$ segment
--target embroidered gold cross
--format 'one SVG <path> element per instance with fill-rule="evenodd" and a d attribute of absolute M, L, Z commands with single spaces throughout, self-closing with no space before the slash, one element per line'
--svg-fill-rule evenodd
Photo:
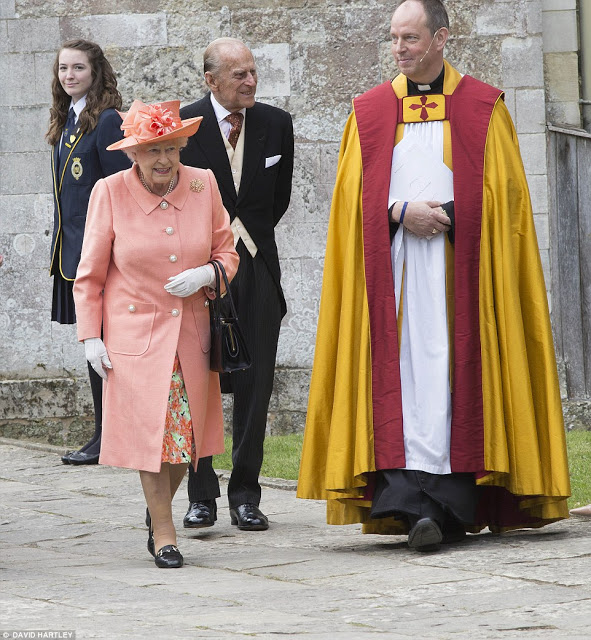
<path fill-rule="evenodd" d="M 427 109 L 433 109 L 438 106 L 436 102 L 432 102 L 427 104 L 427 96 L 421 96 L 420 99 L 421 104 L 413 104 L 408 107 L 413 110 L 421 109 L 420 117 L 423 121 L 428 119 L 428 113 Z"/>
<path fill-rule="evenodd" d="M 409 96 L 402 98 L 403 112 L 403 122 L 421 122 L 443 120 L 445 119 L 445 96 L 441 94 L 429 94 L 420 96 Z"/>

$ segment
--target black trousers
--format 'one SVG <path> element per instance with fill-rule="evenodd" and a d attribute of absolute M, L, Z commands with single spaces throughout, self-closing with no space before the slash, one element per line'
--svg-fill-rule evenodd
<path fill-rule="evenodd" d="M 377 472 L 374 496 L 372 503 L 371 516 L 377 518 L 392 516 L 401 516 L 407 519 L 411 527 L 420 518 L 429 517 L 436 521 L 443 530 L 458 523 L 469 524 L 474 522 L 477 499 L 477 489 L 473 473 L 455 473 L 439 475 L 426 472 L 400 469 L 389 469 Z"/>
<path fill-rule="evenodd" d="M 232 471 L 228 487 L 228 500 L 230 508 L 246 503 L 260 504 L 261 490 L 258 480 L 263 459 L 263 445 L 266 429 L 268 407 L 273 387 L 276 354 L 281 320 L 281 307 L 279 291 L 260 253 L 253 259 L 240 240 L 236 248 L 240 258 L 239 269 L 230 286 L 240 323 L 251 355 L 252 365 L 249 369 L 228 375 L 234 399 L 233 418 Z M 189 465 L 188 493 L 190 502 L 215 499 L 220 496 L 219 482 L 212 466 L 212 457 L 200 458 L 196 473 Z"/>
<path fill-rule="evenodd" d="M 103 380 L 95 370 L 91 366 L 87 361 L 91 389 L 94 407 L 95 432 L 91 440 L 96 442 L 101 438 L 102 432 L 102 406 L 103 384 Z"/>

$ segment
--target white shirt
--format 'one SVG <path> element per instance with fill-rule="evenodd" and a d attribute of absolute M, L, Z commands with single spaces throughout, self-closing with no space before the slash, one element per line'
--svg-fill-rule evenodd
<path fill-rule="evenodd" d="M 75 103 L 71 102 L 68 111 L 68 113 L 70 108 L 74 108 L 75 120 L 75 124 L 77 124 L 79 116 L 82 111 L 86 105 L 86 95 L 85 95 Z M 61 144 L 63 140 L 63 130 L 62 133 L 62 137 L 60 140 L 60 144 L 59 149 L 61 149 Z"/>
<path fill-rule="evenodd" d="M 239 241 L 242 240 L 253 259 L 258 252 L 258 248 L 239 217 L 236 216 L 231 223 L 231 227 L 234 237 L 234 244 L 236 248 Z M 211 102 L 222 134 L 227 139 L 230 133 L 232 125 L 226 120 L 226 116 L 232 113 L 218 103 L 212 94 L 210 94 Z M 236 175 L 241 176 L 242 171 L 234 163 L 234 151 L 227 141 L 226 145 L 234 179 Z M 238 111 L 243 114 L 243 126 L 240 135 L 243 143 L 245 117 L 246 113 L 246 107 Z M 234 182 L 237 194 L 239 189 L 239 177 L 238 182 Z M 241 143 L 240 138 L 236 149 Z M 242 159 L 242 155 L 240 153 L 240 163 Z"/>
<path fill-rule="evenodd" d="M 231 129 L 232 124 L 225 119 L 231 112 L 226 109 L 226 108 L 219 104 L 212 94 L 210 94 L 211 103 L 215 113 L 218 123 L 222 132 L 227 139 Z M 244 108 L 235 113 L 241 113 L 245 119 L 246 112 L 246 108 Z"/>
<path fill-rule="evenodd" d="M 75 123 L 79 122 L 78 121 L 79 115 L 86 105 L 86 95 L 81 98 L 75 103 L 71 102 L 70 107 L 74 109 L 75 117 Z"/>

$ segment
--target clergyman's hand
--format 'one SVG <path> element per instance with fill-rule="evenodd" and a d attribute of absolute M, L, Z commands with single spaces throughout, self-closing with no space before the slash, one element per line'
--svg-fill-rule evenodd
<path fill-rule="evenodd" d="M 412 233 L 420 237 L 429 239 L 440 233 L 449 231 L 451 227 L 451 221 L 440 206 L 442 203 L 438 201 L 420 201 L 416 202 L 408 202 L 403 221 L 403 226 Z M 398 222 L 400 217 L 403 203 L 397 202 L 392 212 L 392 218 L 394 222 Z"/>

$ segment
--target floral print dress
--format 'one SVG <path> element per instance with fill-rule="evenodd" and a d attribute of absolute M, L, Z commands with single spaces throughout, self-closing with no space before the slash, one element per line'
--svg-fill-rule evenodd
<path fill-rule="evenodd" d="M 162 453 L 162 462 L 177 464 L 189 463 L 195 455 L 191 415 L 190 414 L 189 405 L 178 354 L 175 354 L 168 405 L 165 424 Z"/>

